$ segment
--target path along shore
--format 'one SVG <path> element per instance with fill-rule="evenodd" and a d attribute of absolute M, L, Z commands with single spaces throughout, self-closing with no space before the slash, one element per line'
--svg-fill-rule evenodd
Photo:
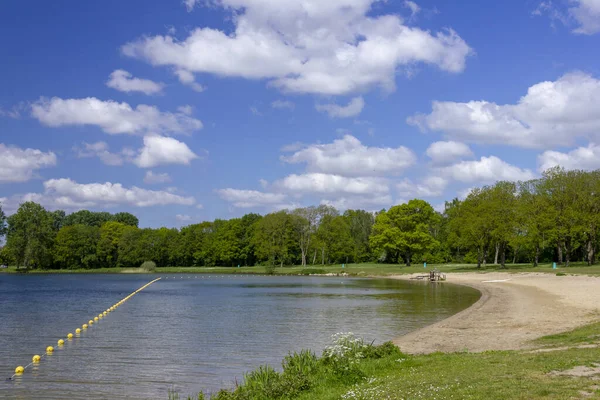
<path fill-rule="evenodd" d="M 585 276 L 560 276 L 538 273 L 509 273 L 496 272 L 492 273 L 447 273 L 447 282 L 470 286 L 482 292 L 481 298 L 469 308 L 444 320 L 393 340 L 405 353 L 418 354 L 437 352 L 457 352 L 461 351 L 478 352 L 490 350 L 512 350 L 532 348 L 531 340 L 547 335 L 564 332 L 589 323 L 600 321 L 600 278 Z M 413 275 L 398 275 L 391 278 L 409 280 Z"/>

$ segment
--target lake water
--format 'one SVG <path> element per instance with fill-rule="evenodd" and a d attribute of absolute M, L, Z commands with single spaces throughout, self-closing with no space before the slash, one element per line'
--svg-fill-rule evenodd
<path fill-rule="evenodd" d="M 479 293 L 473 289 L 447 284 L 416 283 L 381 279 L 356 279 L 343 277 L 227 276 L 185 275 L 167 276 L 138 294 L 92 327 L 60 348 L 56 346 L 57 341 L 138 288 L 160 275 L 121 275 L 0 275 L 0 398 L 21 399 L 167 399 L 167 390 L 174 389 L 186 394 L 232 386 L 233 382 L 242 380 L 244 372 L 266 363 L 279 367 L 281 360 L 288 352 L 309 348 L 320 353 L 335 332 L 353 332 L 368 341 L 383 342 L 445 318 L 469 306 L 479 298 Z M 28 365 L 34 354 L 42 354 L 49 344 L 55 347 L 54 354 L 12 381 L 7 381 L 17 365 Z"/>

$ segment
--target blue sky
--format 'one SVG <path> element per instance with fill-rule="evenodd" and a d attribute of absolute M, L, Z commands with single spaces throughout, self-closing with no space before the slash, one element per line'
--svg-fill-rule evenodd
<path fill-rule="evenodd" d="M 180 226 L 204 220 L 324 203 L 341 208 L 383 209 L 416 197 L 426 199 L 439 209 L 445 200 L 462 195 L 470 188 L 504 180 L 523 180 L 537 177 L 546 167 L 600 169 L 600 62 L 600 0 L 577 0 L 480 2 L 337 0 L 162 0 L 27 2 L 8 0 L 0 3 L 0 203 L 9 214 L 23 201 L 34 200 L 51 209 L 129 211 L 139 216 L 143 226 Z"/>

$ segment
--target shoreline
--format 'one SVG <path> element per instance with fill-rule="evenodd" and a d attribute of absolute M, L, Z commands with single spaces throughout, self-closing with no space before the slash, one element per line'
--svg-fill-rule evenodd
<path fill-rule="evenodd" d="M 436 352 L 448 353 L 465 351 L 472 352 L 480 352 L 492 350 L 514 350 L 531 349 L 535 347 L 531 342 L 539 337 L 568 331 L 600 320 L 600 279 L 594 277 L 573 275 L 559 276 L 542 273 L 519 273 L 497 272 L 485 273 L 470 272 L 466 273 L 449 273 L 445 282 L 472 287 L 481 293 L 480 299 L 468 308 L 443 320 L 394 339 L 393 341 L 404 352 L 412 354 L 426 354 Z M 391 275 L 390 279 L 410 280 L 413 275 Z"/>

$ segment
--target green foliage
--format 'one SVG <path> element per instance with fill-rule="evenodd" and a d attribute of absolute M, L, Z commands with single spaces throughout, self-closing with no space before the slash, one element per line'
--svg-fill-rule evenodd
<path fill-rule="evenodd" d="M 76 269 L 80 268 L 89 269 L 94 268 L 98 266 L 97 248 L 100 237 L 100 228 L 93 226 L 77 225 L 61 227 L 56 236 L 54 246 L 54 258 L 55 262 L 68 269 Z"/>
<path fill-rule="evenodd" d="M 51 251 L 54 237 L 53 222 L 51 215 L 39 204 L 32 202 L 24 202 L 19 208 L 17 212 L 8 218 L 9 227 L 6 246 L 14 258 L 18 266 L 23 266 L 27 268 L 45 268 L 49 267 L 52 261 Z"/>
<path fill-rule="evenodd" d="M 156 263 L 152 261 L 146 261 L 139 267 L 142 269 L 148 272 L 155 272 L 156 270 Z"/>
<path fill-rule="evenodd" d="M 265 273 L 268 275 L 274 275 L 276 270 L 276 266 L 272 264 L 267 264 L 269 265 L 265 266 Z"/>
<path fill-rule="evenodd" d="M 556 272 L 556 276 L 567 276 L 567 274 L 562 272 L 558 272 L 557 274 Z"/>
<path fill-rule="evenodd" d="M 328 272 L 327 271 L 321 268 L 303 268 L 299 273 L 299 275 L 318 275 L 325 274 Z"/>
<path fill-rule="evenodd" d="M 2 206 L 0 203 L 0 238 L 1 238 L 5 235 L 7 231 L 6 216 L 3 210 L 2 211 Z"/>

